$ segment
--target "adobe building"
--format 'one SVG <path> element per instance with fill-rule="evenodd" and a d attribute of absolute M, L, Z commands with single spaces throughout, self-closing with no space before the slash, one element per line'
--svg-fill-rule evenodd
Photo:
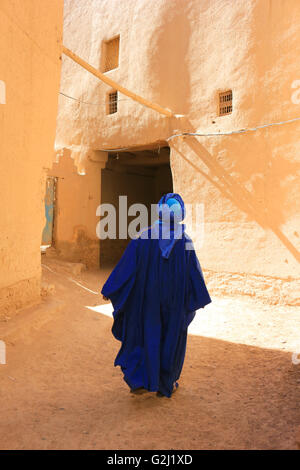
<path fill-rule="evenodd" d="M 55 158 L 54 147 L 59 85 L 60 80 L 63 15 L 63 0 L 0 0 L 0 29 L 1 33 L 0 54 L 0 153 L 2 165 L 1 175 L 0 260 L 0 320 L 6 317 L 7 313 L 39 300 L 40 296 L 41 266 L 41 256 L 40 251 L 41 235 L 44 224 L 44 193 L 46 175 Z"/>
<path fill-rule="evenodd" d="M 98 218 L 95 211 L 101 202 L 117 202 L 119 195 L 128 195 L 129 202 L 156 202 L 160 193 L 172 190 L 181 194 L 185 202 L 191 204 L 204 204 L 204 239 L 198 253 L 211 293 L 253 295 L 274 303 L 281 302 L 294 305 L 299 303 L 300 190 L 299 167 L 299 120 L 240 133 L 230 132 L 300 118 L 300 100 L 294 99 L 299 75 L 300 34 L 297 26 L 300 22 L 300 4 L 298 0 L 235 1 L 215 0 L 125 0 L 76 0 L 65 0 L 64 45 L 107 76 L 137 94 L 172 111 L 175 115 L 167 117 L 138 103 L 105 84 L 66 56 L 63 60 L 56 139 L 57 160 L 49 174 L 57 183 L 53 242 L 59 254 L 66 259 L 85 262 L 89 266 L 98 266 L 108 261 L 116 262 L 124 247 L 124 241 L 99 241 L 96 234 Z M 181 137 L 172 136 L 183 133 L 189 134 Z"/>

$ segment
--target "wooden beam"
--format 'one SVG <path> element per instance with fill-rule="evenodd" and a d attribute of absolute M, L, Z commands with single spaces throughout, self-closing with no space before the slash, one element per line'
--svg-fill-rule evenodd
<path fill-rule="evenodd" d="M 105 83 L 121 93 L 129 97 L 143 105 L 156 111 L 166 116 L 170 117 L 174 115 L 170 110 L 166 109 L 155 103 L 153 103 L 146 99 L 132 92 L 111 79 L 107 76 L 99 71 L 89 64 L 63 45 L 62 48 L 62 52 L 67 56 L 84 68 Z"/>

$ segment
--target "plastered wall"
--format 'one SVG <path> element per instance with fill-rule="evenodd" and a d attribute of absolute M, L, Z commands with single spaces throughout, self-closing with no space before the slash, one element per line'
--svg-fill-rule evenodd
<path fill-rule="evenodd" d="M 83 263 L 88 267 L 99 267 L 99 240 L 96 233 L 96 227 L 98 220 L 96 213 L 97 208 L 100 204 L 101 180 L 101 170 L 106 164 L 95 160 L 95 156 L 92 152 L 86 158 L 84 170 L 79 168 L 76 164 L 76 158 L 72 157 L 72 152 L 67 148 L 54 164 L 48 175 L 57 177 L 56 190 L 56 196 L 54 216 L 54 226 L 53 243 L 57 253 L 62 258 L 70 261 Z"/>
<path fill-rule="evenodd" d="M 62 0 L 1 0 L 0 5 L 0 79 L 2 83 L 2 98 L 0 102 L 0 154 L 1 162 L 0 257 L 0 317 L 38 299 L 40 295 L 40 279 L 41 273 L 40 250 L 41 235 L 44 223 L 44 212 L 43 201 L 47 168 L 51 167 L 54 156 L 54 144 L 61 62 L 59 58 L 62 38 L 63 4 Z"/>
<path fill-rule="evenodd" d="M 131 90 L 185 117 L 167 118 L 132 101 L 121 94 L 117 113 L 107 116 L 105 102 L 108 87 L 67 58 L 63 60 L 62 90 L 74 97 L 99 106 L 85 104 L 60 96 L 56 142 L 59 147 L 86 145 L 93 149 L 128 147 L 155 143 L 181 131 L 211 133 L 225 132 L 300 117 L 300 104 L 293 99 L 295 81 L 300 79 L 298 61 L 300 50 L 300 4 L 298 0 L 235 0 L 188 0 L 129 0 L 122 2 L 115 0 L 79 0 L 75 3 L 65 0 L 64 44 L 97 68 L 101 66 L 102 42 L 120 34 L 119 68 L 106 73 L 112 78 Z M 299 121 L 234 136 L 176 138 L 170 141 L 172 170 L 174 187 L 188 203 L 203 203 L 205 214 L 205 239 L 198 253 L 213 292 L 238 293 L 265 298 L 271 302 L 299 303 L 299 150 Z M 218 117 L 218 92 L 233 90 L 233 113 L 227 116 Z"/>

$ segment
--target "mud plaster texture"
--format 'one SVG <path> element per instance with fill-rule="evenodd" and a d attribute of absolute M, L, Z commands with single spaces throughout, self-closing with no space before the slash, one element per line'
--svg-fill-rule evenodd
<path fill-rule="evenodd" d="M 0 239 L 0 316 L 8 312 L 12 313 L 20 307 L 39 300 L 41 267 L 40 262 L 40 251 L 41 237 L 44 224 L 44 200 L 46 175 L 55 158 L 54 147 L 61 65 L 60 55 L 61 51 L 63 16 L 63 0 L 1 0 L 0 17 L 1 42 L 0 47 L 0 79 L 6 84 L 6 104 L 0 104 L 0 157 L 3 170 L 0 176 L 1 198 Z"/>
<path fill-rule="evenodd" d="M 91 186 L 93 171 L 89 175 L 90 155 L 103 149 L 128 148 L 133 150 L 142 146 L 166 145 L 166 139 L 174 134 L 185 132 L 221 133 L 299 117 L 299 105 L 294 105 L 292 84 L 298 77 L 297 60 L 300 50 L 299 32 L 294 25 L 300 21 L 300 8 L 298 0 L 284 0 L 268 2 L 210 0 L 205 2 L 174 0 L 129 0 L 121 3 L 115 0 L 77 0 L 75 9 L 73 0 L 65 0 L 64 41 L 65 45 L 98 69 L 103 61 L 103 42 L 120 35 L 119 66 L 107 73 L 109 77 L 131 90 L 184 116 L 168 118 L 144 107 L 120 94 L 117 112 L 107 116 L 106 95 L 112 90 L 69 59 L 63 56 L 61 90 L 79 100 L 100 105 L 92 107 L 60 95 L 56 137 L 57 152 L 69 151 L 77 167 L 83 181 L 77 207 L 86 199 L 84 185 L 91 188 L 91 196 L 99 202 L 99 191 Z M 204 238 L 197 251 L 214 290 L 231 293 L 242 293 L 277 303 L 298 304 L 297 294 L 300 276 L 299 197 L 299 122 L 231 136 L 175 138 L 169 142 L 174 191 L 179 192 L 187 204 L 204 204 Z M 84 225 L 89 239 L 93 238 L 90 227 L 94 227 L 95 212 L 85 215 L 78 213 L 78 220 L 64 219 L 69 226 L 58 239 L 71 242 L 75 226 Z M 233 112 L 226 116 L 218 116 L 219 91 L 233 90 Z M 199 230 L 190 228 L 192 238 L 200 240 Z M 99 173 L 94 175 L 94 184 L 99 185 Z"/>

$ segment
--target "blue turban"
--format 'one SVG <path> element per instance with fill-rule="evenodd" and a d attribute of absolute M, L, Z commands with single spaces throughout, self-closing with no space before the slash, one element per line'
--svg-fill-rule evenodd
<path fill-rule="evenodd" d="M 158 209 L 159 219 L 156 224 L 159 231 L 159 245 L 164 258 L 168 259 L 176 243 L 183 235 L 185 227 L 184 225 L 179 223 L 185 218 L 185 210 L 184 203 L 179 194 L 173 193 L 169 193 L 164 195 L 163 195 L 158 204 Z"/>
<path fill-rule="evenodd" d="M 168 220 L 176 222 L 181 222 L 185 216 L 185 212 L 184 203 L 180 195 L 175 193 L 168 193 L 163 195 L 158 204 L 158 208 L 159 218 L 162 220 Z"/>

